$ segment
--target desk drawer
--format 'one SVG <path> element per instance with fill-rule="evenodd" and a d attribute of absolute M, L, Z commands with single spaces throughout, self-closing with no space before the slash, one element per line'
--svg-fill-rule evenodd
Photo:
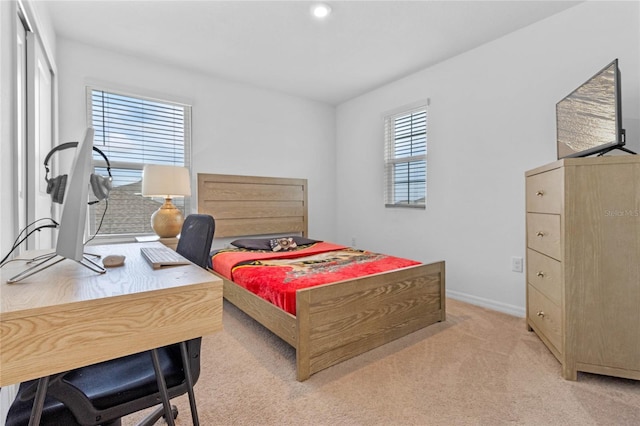
<path fill-rule="evenodd" d="M 557 260 L 562 260 L 561 256 L 560 231 L 560 215 L 550 214 L 527 213 L 527 246 L 530 248 L 547 255 Z"/>
<path fill-rule="evenodd" d="M 527 212 L 550 213 L 560 214 L 562 207 L 563 183 L 563 169 L 556 169 L 550 171 L 527 177 L 526 182 L 526 204 Z"/>
<path fill-rule="evenodd" d="M 560 353 L 564 352 L 561 346 L 561 309 L 537 290 L 532 285 L 528 285 L 528 312 L 529 318 L 535 325 L 538 329 L 557 350 Z"/>
<path fill-rule="evenodd" d="M 557 305 L 561 305 L 562 298 L 561 294 L 562 290 L 561 283 L 561 264 L 559 261 L 530 249 L 527 249 L 527 282 L 532 285 Z"/>

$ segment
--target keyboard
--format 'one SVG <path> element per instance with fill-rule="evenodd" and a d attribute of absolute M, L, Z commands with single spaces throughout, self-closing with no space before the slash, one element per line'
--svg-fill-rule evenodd
<path fill-rule="evenodd" d="M 141 253 L 153 268 L 156 269 L 166 266 L 185 265 L 192 263 L 191 262 L 170 248 L 162 246 L 164 247 L 144 247 L 140 248 Z"/>

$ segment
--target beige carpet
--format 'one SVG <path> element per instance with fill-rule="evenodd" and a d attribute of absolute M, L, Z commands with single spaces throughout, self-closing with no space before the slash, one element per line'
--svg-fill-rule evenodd
<path fill-rule="evenodd" d="M 577 383 L 562 379 L 558 362 L 534 334 L 526 331 L 524 319 L 513 317 L 453 300 L 447 300 L 447 322 L 439 323 L 318 373 L 303 383 L 295 381 L 295 351 L 226 301 L 224 307 L 224 331 L 203 338 L 202 373 L 195 388 L 201 425 L 553 425 L 640 425 L 640 382 L 631 380 L 579 373 Z M 180 410 L 176 425 L 191 425 L 191 418 L 186 397 L 174 399 Z M 130 426 L 140 416 L 131 416 L 122 423 Z"/>

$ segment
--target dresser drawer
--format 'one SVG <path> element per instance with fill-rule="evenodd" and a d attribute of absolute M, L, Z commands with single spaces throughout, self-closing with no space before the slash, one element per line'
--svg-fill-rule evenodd
<path fill-rule="evenodd" d="M 561 345 L 561 309 L 537 290 L 532 285 L 528 285 L 527 289 L 528 293 L 528 311 L 529 319 L 552 345 L 556 348 L 559 353 L 563 352 Z"/>
<path fill-rule="evenodd" d="M 555 169 L 550 171 L 530 176 L 526 178 L 526 204 L 527 212 L 552 213 L 560 214 L 562 209 L 563 183 L 563 169 Z"/>
<path fill-rule="evenodd" d="M 539 253 L 528 248 L 527 253 L 527 282 L 546 296 L 557 305 L 561 305 L 562 298 L 561 293 L 562 289 L 561 270 L 561 263 L 557 260 Z"/>
<path fill-rule="evenodd" d="M 527 213 L 527 246 L 530 248 L 547 255 L 557 260 L 562 260 L 561 256 L 560 231 L 560 215 L 552 214 Z"/>

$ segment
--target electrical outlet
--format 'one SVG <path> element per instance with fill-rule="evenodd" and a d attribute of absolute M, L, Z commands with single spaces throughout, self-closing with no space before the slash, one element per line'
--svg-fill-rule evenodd
<path fill-rule="evenodd" d="M 513 256 L 511 259 L 511 270 L 514 272 L 523 272 L 523 258 L 521 257 Z"/>
<path fill-rule="evenodd" d="M 356 246 L 356 237 L 352 237 L 351 240 L 351 246 L 355 248 Z"/>

